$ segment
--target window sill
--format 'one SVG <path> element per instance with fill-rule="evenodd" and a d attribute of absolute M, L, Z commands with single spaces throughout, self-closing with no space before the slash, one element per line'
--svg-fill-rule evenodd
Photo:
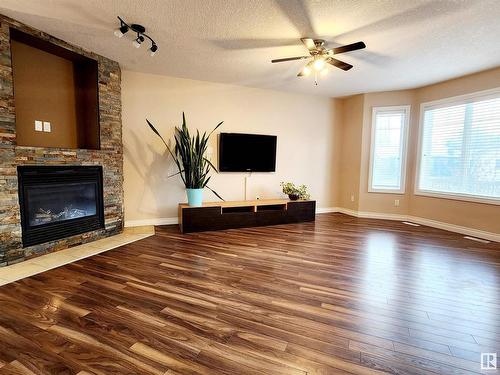
<path fill-rule="evenodd" d="M 404 195 L 406 191 L 402 190 L 398 190 L 382 189 L 377 189 L 369 188 L 368 191 L 368 193 L 378 193 L 387 194 L 400 195 Z"/>
<path fill-rule="evenodd" d="M 457 194 L 441 193 L 433 192 L 422 190 L 416 190 L 415 193 L 416 196 L 420 196 L 436 198 L 454 200 L 469 202 L 474 203 L 478 203 L 494 205 L 500 205 L 500 199 L 490 198 L 486 197 L 474 196 L 463 194 Z"/>

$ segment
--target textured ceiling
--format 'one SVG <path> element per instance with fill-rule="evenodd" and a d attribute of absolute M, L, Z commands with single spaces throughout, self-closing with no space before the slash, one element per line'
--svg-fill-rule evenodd
<path fill-rule="evenodd" d="M 330 96 L 344 96 L 356 93 L 411 88 L 495 67 L 500 65 L 500 0 L 383 1 L 321 0 L 71 0 L 0 0 L 0 12 L 70 42 L 118 61 L 124 69 L 202 80 Z M 299 41 L 299 37 L 321 37 L 329 41 L 331 47 L 363 40 L 368 48 L 336 57 L 354 65 L 348 73 L 332 67 L 326 77 L 321 77 L 319 85 L 314 87 L 313 77 L 297 78 L 296 74 L 304 64 L 300 61 L 276 64 L 270 64 L 270 59 L 300 55 L 306 51 Z M 155 57 L 150 57 L 145 48 L 135 49 L 127 37 L 115 38 L 112 31 L 118 26 L 117 14 L 122 16 L 128 23 L 142 23 L 161 48 Z"/>

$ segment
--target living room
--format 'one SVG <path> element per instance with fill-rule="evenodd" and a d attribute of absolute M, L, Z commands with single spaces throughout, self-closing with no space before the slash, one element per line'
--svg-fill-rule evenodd
<path fill-rule="evenodd" d="M 0 301 L 0 374 L 419 374 L 496 373 L 496 354 L 500 345 L 499 269 L 500 261 L 500 48 L 498 43 L 500 7 L 497 1 L 344 2 L 281 0 L 239 2 L 199 1 L 55 1 L 1 1 L 0 6 Z"/>

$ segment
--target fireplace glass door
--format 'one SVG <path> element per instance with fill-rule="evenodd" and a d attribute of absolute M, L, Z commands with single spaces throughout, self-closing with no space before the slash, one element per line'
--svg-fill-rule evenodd
<path fill-rule="evenodd" d="M 27 246 L 62 238 L 101 228 L 103 224 L 102 168 L 95 166 L 78 166 L 44 167 L 25 166 L 27 167 L 18 167 L 19 189 L 19 195 L 23 236 L 23 246 Z"/>
<path fill-rule="evenodd" d="M 26 195 L 29 202 L 28 209 L 28 218 L 30 226 L 34 226 L 66 220 L 81 218 L 96 215 L 97 209 L 96 205 L 97 201 L 96 197 L 97 195 L 95 183 L 88 182 L 86 183 L 80 183 L 62 184 L 33 186 L 26 189 Z"/>

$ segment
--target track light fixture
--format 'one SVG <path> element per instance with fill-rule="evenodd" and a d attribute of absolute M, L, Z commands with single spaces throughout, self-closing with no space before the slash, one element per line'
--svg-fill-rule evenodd
<path fill-rule="evenodd" d="M 114 31 L 114 35 L 121 38 L 130 30 L 136 34 L 136 37 L 132 43 L 135 48 L 139 48 L 145 40 L 147 38 L 151 42 L 151 46 L 149 49 L 151 56 L 153 56 L 158 52 L 158 47 L 154 40 L 145 33 L 146 30 L 144 26 L 137 24 L 127 24 L 122 18 L 118 16 L 120 23 L 120 27 Z"/>

